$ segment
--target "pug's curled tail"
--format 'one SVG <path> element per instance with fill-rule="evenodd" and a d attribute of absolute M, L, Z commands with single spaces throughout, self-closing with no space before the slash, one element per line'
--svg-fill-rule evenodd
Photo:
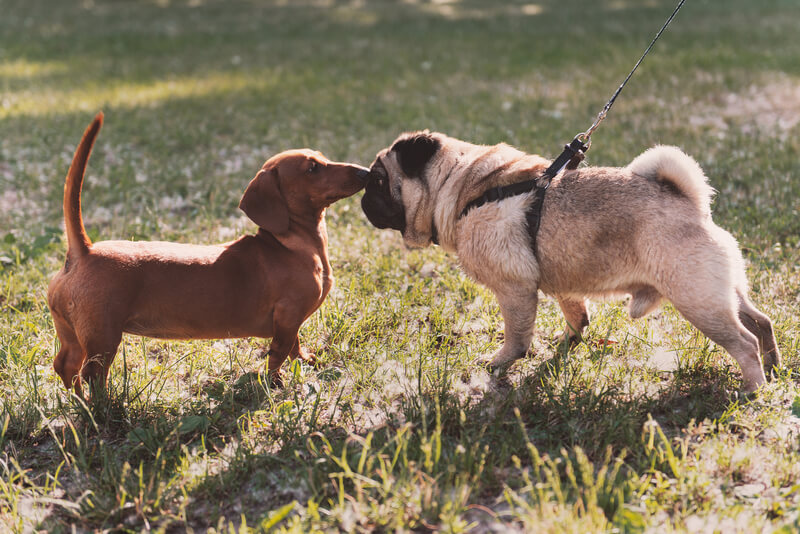
<path fill-rule="evenodd" d="M 678 148 L 673 146 L 657 146 L 647 150 L 632 161 L 628 167 L 631 172 L 646 178 L 668 183 L 673 186 L 682 194 L 694 203 L 699 210 L 706 216 L 710 216 L 710 203 L 715 191 L 708 183 L 705 175 L 697 162 Z"/>
<path fill-rule="evenodd" d="M 81 189 L 86 166 L 94 143 L 103 122 L 103 113 L 99 112 L 84 133 L 74 155 L 65 183 L 63 206 L 67 239 L 67 254 L 66 267 L 69 267 L 71 261 L 88 254 L 91 243 L 83 224 L 81 210 Z"/>

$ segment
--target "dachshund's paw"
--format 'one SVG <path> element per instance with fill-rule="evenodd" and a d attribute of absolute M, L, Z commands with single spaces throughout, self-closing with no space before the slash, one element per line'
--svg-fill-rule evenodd
<path fill-rule="evenodd" d="M 301 347 L 297 355 L 293 355 L 293 359 L 298 359 L 307 364 L 313 367 L 317 367 L 320 365 L 318 360 L 316 356 L 312 353 Z"/>
<path fill-rule="evenodd" d="M 268 371 L 268 383 L 270 388 L 282 389 L 285 386 L 282 372 L 278 368 L 277 370 Z"/>

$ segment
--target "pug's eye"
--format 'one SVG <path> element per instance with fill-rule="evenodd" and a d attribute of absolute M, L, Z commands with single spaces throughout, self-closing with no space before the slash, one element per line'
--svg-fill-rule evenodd
<path fill-rule="evenodd" d="M 311 162 L 307 171 L 309 173 L 314 173 L 318 170 L 319 166 L 319 164 L 315 161 L 311 161 Z"/>

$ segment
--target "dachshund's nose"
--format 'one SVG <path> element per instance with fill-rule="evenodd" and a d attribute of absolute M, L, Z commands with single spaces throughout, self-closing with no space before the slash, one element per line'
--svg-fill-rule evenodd
<path fill-rule="evenodd" d="M 370 169 L 362 167 L 357 170 L 356 174 L 357 178 L 358 178 L 363 181 L 366 182 L 370 172 Z"/>

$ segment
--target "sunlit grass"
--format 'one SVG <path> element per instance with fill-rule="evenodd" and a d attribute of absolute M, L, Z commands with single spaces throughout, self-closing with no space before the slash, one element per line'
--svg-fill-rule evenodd
<path fill-rule="evenodd" d="M 201 76 L 187 76 L 151 81 L 147 83 L 110 83 L 96 84 L 55 93 L 47 86 L 18 92 L 5 98 L 0 118 L 18 116 L 36 117 L 60 113 L 90 112 L 101 108 L 128 109 L 154 107 L 164 105 L 167 101 L 195 98 L 206 98 L 210 99 L 232 92 L 273 90 L 279 82 L 274 75 L 265 74 L 258 76 L 241 72 L 237 73 L 211 73 Z M 20 77 L 31 76 L 12 69 L 7 69 Z"/>
<path fill-rule="evenodd" d="M 57 344 L 45 297 L 48 280 L 63 263 L 61 199 L 64 175 L 81 132 L 98 108 L 107 113 L 83 191 L 85 219 L 92 239 L 164 239 L 199 243 L 222 242 L 255 228 L 237 209 L 239 195 L 265 159 L 283 149 L 310 146 L 333 158 L 366 164 L 403 130 L 431 128 L 477 143 L 507 142 L 551 157 L 577 132 L 586 128 L 673 6 L 674 2 L 288 1 L 265 2 L 204 0 L 135 2 L 14 0 L 0 20 L 0 531 L 269 531 L 515 530 L 533 532 L 795 531 L 800 517 L 798 436 L 800 431 L 799 349 L 800 242 L 796 81 L 800 78 L 800 44 L 795 37 L 799 8 L 791 2 L 688 2 L 596 134 L 588 163 L 623 166 L 652 143 L 677 144 L 700 161 L 717 192 L 714 219 L 742 243 L 755 303 L 772 318 L 786 365 L 755 400 L 740 397 L 740 369 L 728 354 L 696 331 L 671 306 L 633 322 L 620 301 L 595 301 L 585 342 L 566 355 L 551 343 L 564 326 L 556 301 L 542 298 L 532 356 L 518 362 L 504 379 L 491 378 L 477 362 L 502 344 L 502 319 L 492 293 L 463 276 L 454 259 L 437 248 L 407 252 L 396 232 L 369 227 L 355 197 L 333 205 L 327 216 L 336 288 L 301 330 L 301 340 L 319 356 L 323 367 L 286 366 L 287 387 L 271 391 L 265 381 L 264 340 L 160 341 L 126 335 L 113 366 L 108 397 L 89 407 L 68 395 L 51 367 Z"/>

